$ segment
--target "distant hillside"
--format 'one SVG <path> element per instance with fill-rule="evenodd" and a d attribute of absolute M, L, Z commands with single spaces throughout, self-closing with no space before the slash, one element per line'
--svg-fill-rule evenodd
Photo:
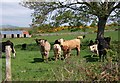
<path fill-rule="evenodd" d="M 0 28 L 20 28 L 18 26 L 8 25 L 1 25 Z"/>
<path fill-rule="evenodd" d="M 0 25 L 0 30 L 6 30 L 4 31 L 9 30 L 30 30 L 32 28 L 28 27 L 22 27 L 10 25 Z"/>

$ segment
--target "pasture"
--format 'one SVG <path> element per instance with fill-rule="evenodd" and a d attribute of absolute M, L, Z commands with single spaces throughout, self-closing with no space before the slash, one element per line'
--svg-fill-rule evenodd
<path fill-rule="evenodd" d="M 74 35 L 69 35 L 51 36 L 38 36 L 30 38 L 16 38 L 10 39 L 15 45 L 16 52 L 17 54 L 15 60 L 14 58 L 10 59 L 12 60 L 12 80 L 15 81 L 77 81 L 82 80 L 80 81 L 93 80 L 98 80 L 100 79 L 99 74 L 101 74 L 102 70 L 103 69 L 98 67 L 103 66 L 104 66 L 110 62 L 108 61 L 102 62 L 98 62 L 98 57 L 91 57 L 92 53 L 89 50 L 87 45 L 89 40 L 94 40 L 96 37 L 96 33 L 92 33 L 94 34 L 86 34 L 86 37 L 83 39 L 81 39 L 82 44 L 81 49 L 80 56 L 76 56 L 76 51 L 74 50 L 72 51 L 72 55 L 64 61 L 65 60 L 62 60 L 54 61 L 54 54 L 52 48 L 50 52 L 50 57 L 48 63 L 46 63 L 42 61 L 42 57 L 40 53 L 39 48 L 36 43 L 34 39 L 36 38 L 40 38 L 47 39 L 53 47 L 53 44 L 56 39 L 63 38 L 67 40 L 76 38 L 79 34 Z M 112 40 L 111 41 L 111 46 L 114 51 L 114 53 L 117 52 L 116 46 L 117 48 L 118 44 L 116 43 L 118 40 L 118 31 L 113 31 L 109 32 L 105 32 L 105 36 L 111 36 Z M 2 80 L 6 79 L 5 78 L 5 55 L 4 53 L 1 60 L 0 58 L 0 62 L 2 62 Z M 27 49 L 25 50 L 21 50 L 21 45 L 24 43 L 28 44 L 27 45 Z M 91 71 L 93 73 L 92 75 L 87 72 L 87 70 Z M 111 62 L 115 64 L 118 62 L 114 60 L 114 61 Z M 8 39 L 4 39 L 1 41 L 5 41 Z M 101 81 L 105 79 L 101 77 Z M 97 78 L 94 77 L 96 75 Z M 117 55 L 114 56 L 117 57 Z M 93 74 L 94 76 L 92 76 Z"/>

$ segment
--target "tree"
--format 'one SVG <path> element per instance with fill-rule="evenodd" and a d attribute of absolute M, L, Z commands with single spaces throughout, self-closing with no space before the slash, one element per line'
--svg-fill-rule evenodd
<path fill-rule="evenodd" d="M 109 0 L 105 0 L 103 3 L 102 1 L 96 2 L 87 2 L 87 0 L 83 0 L 82 2 L 78 0 L 66 0 L 63 2 L 57 0 L 57 2 L 39 2 L 39 0 L 36 0 L 36 2 L 32 2 L 29 0 L 28 1 L 30 2 L 22 2 L 21 4 L 26 7 L 32 9 L 34 9 L 33 19 L 33 23 L 39 25 L 37 24 L 41 25 L 40 24 L 46 23 L 47 20 L 51 18 L 51 22 L 50 23 L 54 25 L 58 26 L 64 23 L 69 23 L 67 24 L 72 25 L 78 26 L 82 23 L 83 24 L 87 24 L 85 23 L 90 22 L 93 20 L 91 19 L 97 18 L 98 20 L 98 24 L 97 22 L 98 29 L 97 38 L 104 37 L 104 32 L 105 26 L 109 17 L 113 14 L 112 13 L 117 16 L 119 15 L 120 2 L 109 2 Z M 110 0 L 113 1 L 115 0 Z M 91 0 L 93 1 L 95 0 Z"/>

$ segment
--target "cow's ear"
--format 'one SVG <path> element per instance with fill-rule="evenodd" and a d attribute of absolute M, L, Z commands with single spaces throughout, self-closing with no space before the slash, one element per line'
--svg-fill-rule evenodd
<path fill-rule="evenodd" d="M 35 41 L 36 41 L 40 40 L 36 38 Z"/>
<path fill-rule="evenodd" d="M 38 39 L 38 41 L 41 41 L 41 39 Z"/>
<path fill-rule="evenodd" d="M 83 39 L 87 36 L 83 35 Z"/>
<path fill-rule="evenodd" d="M 46 39 L 45 42 L 47 41 Z"/>
<path fill-rule="evenodd" d="M 89 40 L 92 42 L 93 42 L 93 40 Z"/>
<path fill-rule="evenodd" d="M 100 42 L 97 40 L 96 39 L 94 43 L 97 44 Z"/>
<path fill-rule="evenodd" d="M 64 45 L 61 45 L 61 49 L 63 46 Z"/>
<path fill-rule="evenodd" d="M 93 39 L 92 41 L 91 39 L 88 45 L 89 46 L 94 45 Z"/>
<path fill-rule="evenodd" d="M 90 40 L 90 44 L 93 44 L 93 40 Z"/>

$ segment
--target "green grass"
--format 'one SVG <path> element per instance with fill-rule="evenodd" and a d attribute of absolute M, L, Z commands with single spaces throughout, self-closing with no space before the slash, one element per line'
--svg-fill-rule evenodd
<path fill-rule="evenodd" d="M 89 51 L 88 47 L 84 46 L 81 47 L 81 49 L 80 56 L 76 56 L 76 51 L 74 50 L 72 50 L 72 56 L 71 56 L 65 61 L 61 60 L 55 61 L 53 59 L 53 51 L 51 48 L 49 62 L 47 63 L 41 61 L 41 57 L 42 58 L 40 54 L 39 48 L 36 44 L 35 40 L 33 39 L 38 38 L 43 38 L 48 40 L 51 44 L 52 45 L 55 40 L 61 38 L 63 38 L 67 40 L 76 38 L 79 34 L 77 35 L 69 35 L 51 36 L 41 36 L 29 38 L 18 38 L 10 39 L 15 45 L 15 47 L 17 54 L 15 59 L 12 58 L 12 80 L 15 81 L 55 81 L 59 80 L 57 81 L 65 80 L 63 81 L 72 80 L 74 81 L 79 80 L 85 80 L 87 79 L 85 75 L 84 75 L 81 70 L 80 72 L 75 71 L 80 69 L 77 67 L 82 67 L 86 68 L 90 66 L 95 65 L 96 67 L 101 64 L 106 64 L 101 62 L 101 63 L 97 61 L 98 59 L 98 57 L 90 58 L 92 57 L 90 57 L 92 53 L 90 52 Z M 112 41 L 118 40 L 118 32 L 116 31 L 112 31 L 114 32 L 105 32 L 105 36 L 110 36 L 112 37 Z M 93 41 L 96 37 L 96 33 L 92 34 L 87 34 L 85 39 L 81 40 L 83 45 L 86 41 L 87 41 L 92 39 Z M 3 54 L 2 63 L 2 80 L 6 79 L 5 78 L 5 54 Z M 25 50 L 21 50 L 21 44 L 22 44 L 25 43 L 27 44 L 27 49 Z M 74 74 L 71 74 L 67 72 L 64 68 L 66 68 L 71 71 L 72 69 L 74 72 Z M 5 41 L 8 39 L 4 39 L 1 41 Z M 100 71 L 95 71 L 98 72 Z M 0 61 L 1 63 L 1 59 Z"/>

